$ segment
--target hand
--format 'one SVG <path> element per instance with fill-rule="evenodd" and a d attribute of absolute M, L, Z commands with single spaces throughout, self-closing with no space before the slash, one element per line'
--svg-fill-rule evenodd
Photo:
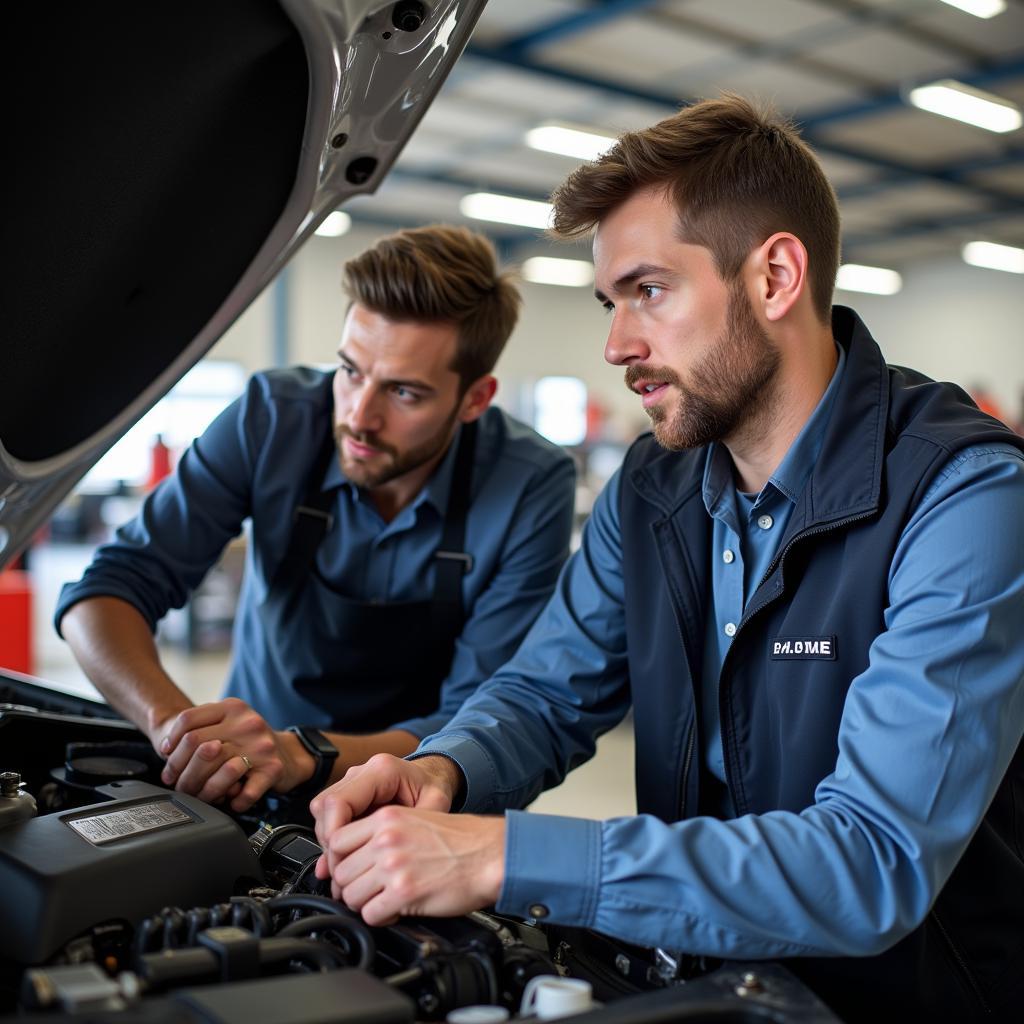
<path fill-rule="evenodd" d="M 159 752 L 168 757 L 162 776 L 164 783 L 211 803 L 228 797 L 232 810 L 245 811 L 271 788 L 285 792 L 312 776 L 315 765 L 294 734 L 276 731 L 251 707 L 237 698 L 226 699 L 190 708 L 177 714 L 164 730 Z"/>
<path fill-rule="evenodd" d="M 311 801 L 310 810 L 314 817 L 318 842 L 325 851 L 316 864 L 316 877 L 325 879 L 332 875 L 340 857 L 330 851 L 329 842 L 337 831 L 359 817 L 383 805 L 396 803 L 411 807 L 440 811 L 449 811 L 462 778 L 461 771 L 453 761 L 441 756 L 434 756 L 408 761 L 385 754 L 376 754 L 364 764 L 350 768 L 340 782 L 324 790 Z"/>
<path fill-rule="evenodd" d="M 446 814 L 416 808 L 388 806 L 335 831 L 329 840 L 329 853 L 337 860 L 331 874 L 332 894 L 360 913 L 369 925 L 387 925 L 407 915 L 456 916 L 491 905 L 498 900 L 504 877 L 505 818 Z"/>

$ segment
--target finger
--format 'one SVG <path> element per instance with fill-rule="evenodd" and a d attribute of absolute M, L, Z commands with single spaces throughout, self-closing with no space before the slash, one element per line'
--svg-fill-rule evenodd
<path fill-rule="evenodd" d="M 337 862 L 331 877 L 343 888 L 351 884 L 357 879 L 375 867 L 378 861 L 378 853 L 369 841 L 373 833 L 356 846 L 347 854 L 343 856 L 335 854 Z"/>
<path fill-rule="evenodd" d="M 231 808 L 238 813 L 247 810 L 271 788 L 273 784 L 272 774 L 259 768 L 248 773 L 241 790 L 231 801 Z"/>
<path fill-rule="evenodd" d="M 196 729 L 214 725 L 223 720 L 226 710 L 222 702 L 214 702 L 188 708 L 177 715 L 170 729 L 165 735 L 160 748 L 161 753 L 166 756 L 175 750 L 182 737 L 187 733 Z"/>
<path fill-rule="evenodd" d="M 193 756 L 179 776 L 175 785 L 176 790 L 196 795 L 201 791 L 206 782 L 220 767 L 227 759 L 227 754 L 222 743 L 218 740 L 210 740 L 197 747 Z"/>
<path fill-rule="evenodd" d="M 236 755 L 228 758 L 208 777 L 197 795 L 200 799 L 211 803 L 227 796 L 232 787 L 236 788 L 249 769 L 241 757 Z"/>
<path fill-rule="evenodd" d="M 360 907 L 360 913 L 366 923 L 372 926 L 386 926 L 396 923 L 399 919 L 401 914 L 394 897 L 389 888 L 385 887 Z"/>
<path fill-rule="evenodd" d="M 376 833 L 378 823 L 372 818 L 363 818 L 351 823 L 337 830 L 330 836 L 327 847 L 328 857 L 332 856 L 338 861 L 342 861 L 364 846 Z"/>
<path fill-rule="evenodd" d="M 314 867 L 314 875 L 320 880 L 325 880 L 331 876 L 326 854 L 321 854 Z"/>
<path fill-rule="evenodd" d="M 204 728 L 190 731 L 184 734 L 176 747 L 168 758 L 161 774 L 163 781 L 169 785 L 174 784 L 204 744 L 223 741 L 218 732 L 219 726 L 211 726 Z M 207 756 L 212 748 L 207 747 Z"/>
<path fill-rule="evenodd" d="M 341 892 L 341 901 L 352 910 L 359 911 L 370 901 L 379 896 L 385 886 L 383 878 L 375 870 L 371 867 L 349 881 L 344 882 L 334 879 Z"/>

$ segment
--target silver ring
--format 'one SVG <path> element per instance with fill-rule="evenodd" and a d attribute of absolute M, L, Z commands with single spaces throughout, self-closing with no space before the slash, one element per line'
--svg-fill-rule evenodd
<path fill-rule="evenodd" d="M 244 764 L 247 772 L 252 770 L 253 766 L 252 762 L 245 753 L 240 753 L 236 756 L 240 757 Z"/>

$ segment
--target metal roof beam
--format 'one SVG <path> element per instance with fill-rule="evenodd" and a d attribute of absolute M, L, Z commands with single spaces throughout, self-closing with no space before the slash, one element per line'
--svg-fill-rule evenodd
<path fill-rule="evenodd" d="M 519 53 L 507 52 L 502 48 L 471 46 L 466 49 L 466 56 L 608 94 L 618 98 L 636 100 L 677 110 L 681 106 L 691 105 L 695 99 L 675 97 L 658 91 L 643 89 L 540 63 Z M 936 181 L 953 185 L 997 203 L 1019 201 L 1009 194 L 966 181 L 951 179 L 941 171 L 903 163 L 876 153 L 861 150 L 824 139 L 815 131 L 805 137 L 822 153 L 829 153 L 858 161 L 885 171 L 892 177 L 892 188 L 919 181 Z M 830 121 L 847 117 L 846 107 L 803 119 L 801 123 L 818 128 Z M 1021 56 L 988 68 L 984 74 L 989 75 L 1022 73 Z M 860 106 L 863 114 L 888 106 L 892 97 L 902 103 L 897 92 Z"/>

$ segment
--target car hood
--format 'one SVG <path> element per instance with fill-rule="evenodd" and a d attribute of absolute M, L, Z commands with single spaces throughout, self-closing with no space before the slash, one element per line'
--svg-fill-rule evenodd
<path fill-rule="evenodd" d="M 467 42 L 486 0 L 193 0 L 169 5 L 111 3 L 62 8 L 30 4 L 0 45 L 7 100 L 3 291 L 5 341 L 0 372 L 0 566 L 14 557 L 60 501 L 103 453 L 198 361 L 265 287 L 324 218 L 353 194 L 375 191 Z"/>

